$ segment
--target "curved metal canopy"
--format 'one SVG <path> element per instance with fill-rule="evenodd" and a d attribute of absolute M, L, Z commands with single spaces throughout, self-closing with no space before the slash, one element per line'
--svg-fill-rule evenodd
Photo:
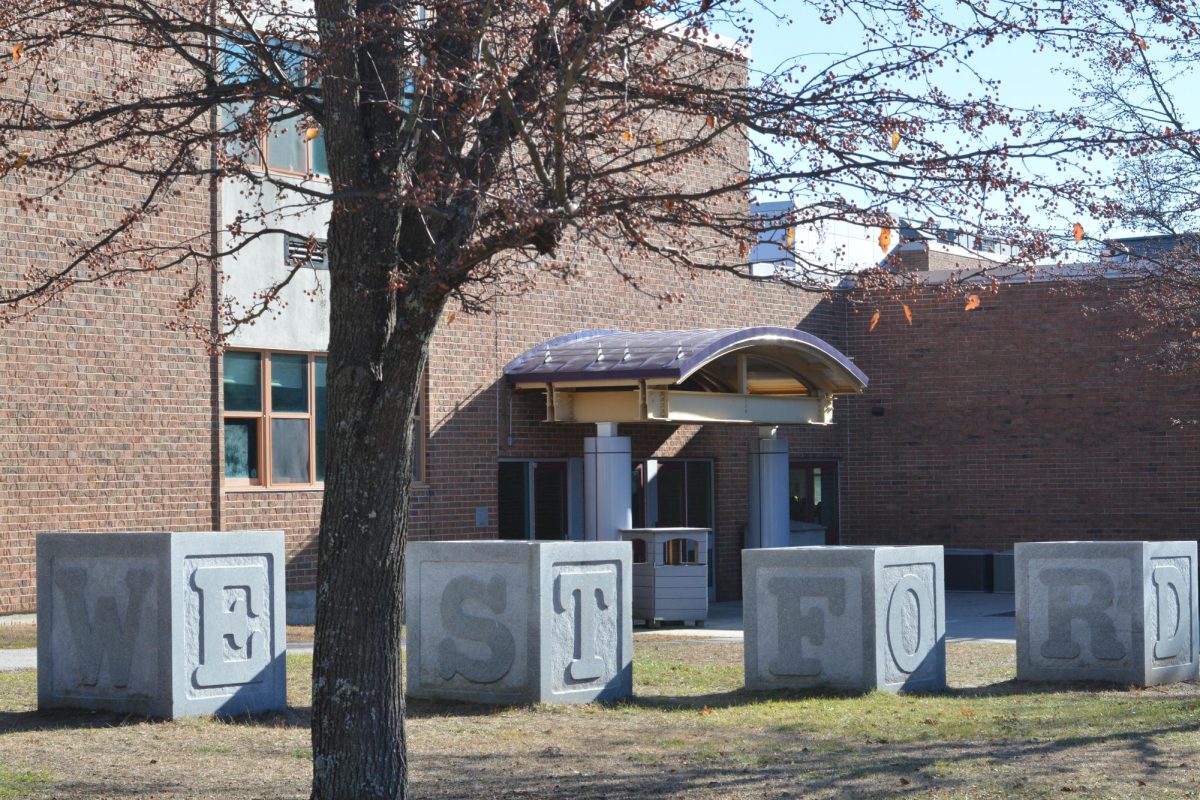
<path fill-rule="evenodd" d="M 793 328 L 765 327 L 660 331 L 636 333 L 614 330 L 585 330 L 548 340 L 512 360 L 503 371 L 512 384 L 545 384 L 608 385 L 646 381 L 658 384 L 684 384 L 689 381 L 716 391 L 745 391 L 744 387 L 730 386 L 715 367 L 729 355 L 741 355 L 758 359 L 790 375 L 812 391 L 832 395 L 860 393 L 867 385 L 869 378 L 842 353 L 819 337 Z"/>

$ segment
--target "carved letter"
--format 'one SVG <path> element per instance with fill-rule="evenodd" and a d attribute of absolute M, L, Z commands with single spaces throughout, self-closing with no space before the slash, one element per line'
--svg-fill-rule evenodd
<path fill-rule="evenodd" d="M 928 634 L 933 634 L 933 602 L 928 584 L 915 575 L 907 574 L 897 581 L 890 596 L 887 614 L 887 633 L 890 652 L 897 666 L 905 673 L 913 673 L 921 665 L 922 639 Z M 914 598 L 917 610 L 916 619 L 906 619 L 905 611 L 906 599 L 909 594 Z M 907 628 L 913 632 L 916 642 L 911 652 L 905 647 L 904 636 Z"/>
<path fill-rule="evenodd" d="M 563 573 L 558 577 L 557 608 L 558 613 L 575 612 L 575 638 L 572 661 L 568 669 L 569 676 L 575 681 L 586 681 L 601 678 L 604 674 L 604 661 L 596 652 L 596 610 L 609 608 L 616 593 L 615 575 L 611 573 Z"/>
<path fill-rule="evenodd" d="M 191 577 L 192 586 L 200 593 L 201 661 L 193 675 L 193 683 L 199 687 L 240 685 L 254 682 L 269 662 L 270 653 L 264 636 L 250 631 L 249 620 L 264 616 L 263 605 L 267 598 L 268 580 L 264 568 L 255 566 L 198 567 Z M 246 600 L 240 605 L 236 599 L 226 608 L 225 593 L 228 588 L 244 591 Z M 242 652 L 243 658 L 225 659 L 224 642 L 233 650 Z"/>
<path fill-rule="evenodd" d="M 1152 580 L 1156 588 L 1157 610 L 1157 639 L 1154 646 L 1154 658 L 1160 660 L 1173 659 L 1179 656 L 1184 647 L 1189 613 L 1183 599 L 1181 590 L 1185 585 L 1183 572 L 1175 565 L 1164 565 L 1155 568 L 1152 573 Z M 1174 628 L 1170 628 L 1168 622 L 1168 611 L 1173 606 L 1175 610 Z M 1172 597 L 1174 602 L 1170 603 Z"/>
<path fill-rule="evenodd" d="M 506 609 L 506 583 L 503 577 L 495 576 L 486 584 L 470 575 L 460 575 L 450 580 L 443 591 L 440 608 L 443 625 L 451 635 L 442 639 L 438 646 L 438 661 L 439 673 L 443 680 L 450 680 L 457 673 L 467 680 L 476 683 L 492 683 L 504 677 L 512 667 L 515 657 L 515 645 L 512 633 L 498 620 L 469 615 L 463 611 L 464 602 L 470 599 L 480 603 L 494 614 L 501 614 Z M 490 657 L 482 659 L 472 659 L 459 651 L 452 637 L 484 644 L 490 650 Z"/>
<path fill-rule="evenodd" d="M 139 630 L 144 602 L 153 579 L 150 571 L 132 569 L 127 572 L 124 579 L 128 594 L 124 621 L 118 615 L 116 597 L 107 595 L 96 598 L 94 618 L 90 618 L 83 592 L 90 576 L 83 568 L 56 569 L 54 584 L 63 594 L 69 626 L 74 640 L 80 673 L 80 684 L 88 687 L 97 685 L 102 661 L 107 657 L 109 676 L 114 688 L 128 687 L 135 641 Z"/>
<path fill-rule="evenodd" d="M 1113 605 L 1115 590 L 1111 576 L 1099 570 L 1087 568 L 1049 568 L 1041 571 L 1039 578 L 1048 591 L 1048 635 L 1040 650 L 1044 658 L 1073 659 L 1080 657 L 1082 647 L 1071 638 L 1071 622 L 1078 619 L 1089 627 L 1092 653 L 1096 659 L 1115 660 L 1125 657 L 1126 650 L 1116 637 L 1115 623 L 1104 611 Z M 1078 587 L 1086 589 L 1089 595 L 1086 602 L 1078 603 L 1071 600 L 1072 589 Z"/>
<path fill-rule="evenodd" d="M 770 673 L 783 676 L 815 677 L 821 673 L 822 665 L 819 659 L 803 657 L 802 640 L 807 637 L 814 645 L 822 645 L 825 639 L 825 615 L 823 610 L 815 605 L 805 614 L 800 608 L 805 599 L 826 598 L 831 613 L 836 616 L 844 615 L 846 602 L 846 583 L 843 578 L 825 577 L 779 577 L 768 580 L 767 590 L 777 598 L 777 621 L 778 653 L 769 664 Z"/>

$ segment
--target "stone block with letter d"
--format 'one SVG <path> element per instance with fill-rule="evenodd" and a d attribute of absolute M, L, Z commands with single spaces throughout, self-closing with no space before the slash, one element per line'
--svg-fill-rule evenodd
<path fill-rule="evenodd" d="M 826 546 L 742 550 L 745 682 L 749 689 L 829 687 L 863 690 L 925 691 L 945 688 L 945 608 L 942 546 Z"/>
<path fill-rule="evenodd" d="M 412 697 L 498 704 L 542 703 L 580 703 L 624 697 L 632 694 L 632 548 L 628 542 L 455 541 L 410 543 L 406 551 L 405 610 L 407 629 L 407 692 Z"/>
<path fill-rule="evenodd" d="M 164 718 L 213 714 L 255 713 L 286 707 L 286 661 L 283 534 L 276 532 L 47 533 L 37 536 L 38 708 L 82 708 L 134 713 Z"/>
<path fill-rule="evenodd" d="M 1051 681 L 1093 680 L 1147 686 L 1197 678 L 1197 543 L 1193 541 L 1112 541 L 1108 542 L 1049 542 L 1016 544 L 1015 552 L 1017 647 L 1017 673 L 1020 680 Z"/>

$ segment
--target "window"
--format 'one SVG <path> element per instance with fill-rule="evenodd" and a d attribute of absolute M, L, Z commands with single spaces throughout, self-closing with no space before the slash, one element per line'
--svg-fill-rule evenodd
<path fill-rule="evenodd" d="M 309 354 L 231 351 L 224 355 L 224 408 L 225 476 L 227 485 L 264 486 L 311 486 L 323 483 L 325 471 L 326 397 L 326 358 Z"/>
<path fill-rule="evenodd" d="M 327 425 L 327 361 L 324 356 L 277 352 L 228 351 L 224 357 L 224 424 L 226 484 L 230 486 L 280 487 L 285 486 L 320 486 L 325 482 Z M 424 379 L 413 424 L 413 479 L 419 481 L 424 476 L 425 444 Z"/>
<path fill-rule="evenodd" d="M 241 157 L 247 166 L 260 166 L 265 163 L 271 171 L 297 175 L 315 174 L 321 176 L 328 176 L 328 170 L 323 131 L 318 128 L 304 125 L 301 116 L 274 120 L 265 135 L 248 143 L 239 139 L 230 139 L 226 146 L 231 154 Z M 223 108 L 224 130 L 231 132 L 238 128 L 253 130 L 262 123 L 246 118 L 253 112 L 249 103 L 239 103 Z M 310 137 L 310 132 L 315 132 L 316 136 Z"/>
<path fill-rule="evenodd" d="M 708 560 L 709 570 L 708 582 L 710 599 L 715 598 L 715 499 L 714 462 L 709 459 L 649 459 L 634 463 L 632 481 L 633 527 L 671 528 L 675 527 L 707 528 L 713 531 L 709 538 Z"/>
<path fill-rule="evenodd" d="M 713 498 L 713 462 L 706 459 L 661 459 L 635 463 L 633 481 L 633 511 L 635 527 L 679 527 L 712 528 L 714 515 Z"/>
<path fill-rule="evenodd" d="M 838 522 L 838 482 L 837 465 L 833 462 L 790 462 L 789 467 L 789 516 L 793 531 L 813 532 L 823 537 L 822 541 L 804 541 L 808 544 L 838 544 L 839 539 Z"/>
<path fill-rule="evenodd" d="M 562 460 L 538 461 L 504 461 L 499 463 L 498 486 L 499 537 L 503 539 L 561 540 L 571 538 L 571 529 L 579 527 L 580 520 L 572 524 L 572 511 L 582 504 L 582 464 L 576 459 L 573 467 L 572 461 Z"/>
<path fill-rule="evenodd" d="M 228 146 L 230 152 L 243 158 L 247 165 L 265 165 L 273 171 L 299 175 L 313 174 L 327 176 L 328 170 L 323 132 L 300 114 L 296 113 L 273 121 L 264 135 L 229 141 Z M 318 90 L 320 82 L 313 69 L 311 48 L 302 43 L 270 39 L 265 44 L 268 53 L 264 56 L 255 48 L 238 39 L 239 33 L 231 30 L 228 38 L 221 42 L 220 71 L 228 84 L 247 84 L 260 80 L 275 80 L 262 58 L 273 60 L 296 91 Z M 222 106 L 223 130 L 261 131 L 265 120 L 249 118 L 256 108 L 250 103 L 244 102 Z M 271 117 L 284 115 L 295 107 L 286 103 L 270 104 Z M 263 113 L 261 104 L 257 113 Z"/>

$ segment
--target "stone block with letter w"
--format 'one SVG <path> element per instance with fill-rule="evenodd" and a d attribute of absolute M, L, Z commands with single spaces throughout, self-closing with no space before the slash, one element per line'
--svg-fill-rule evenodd
<path fill-rule="evenodd" d="M 85 708 L 129 712 L 164 718 L 198 715 L 251 713 L 285 707 L 285 607 L 283 573 L 283 537 L 281 532 L 190 532 L 166 533 L 40 534 L 37 539 L 39 708 Z"/>

